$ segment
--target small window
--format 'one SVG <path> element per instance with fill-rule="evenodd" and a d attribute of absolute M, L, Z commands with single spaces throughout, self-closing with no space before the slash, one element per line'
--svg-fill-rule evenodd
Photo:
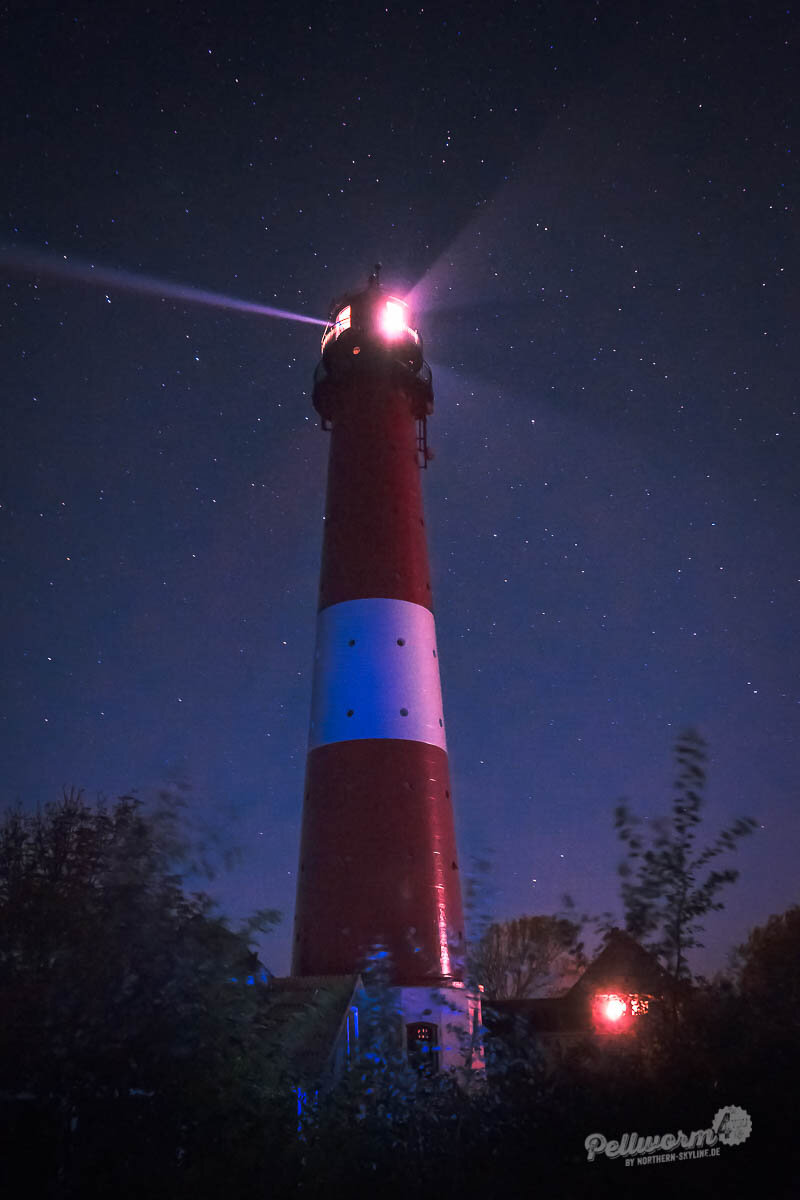
<path fill-rule="evenodd" d="M 350 328 L 351 322 L 351 307 L 348 305 L 341 309 L 334 324 L 335 334 L 338 337 L 341 333 Z"/>
<path fill-rule="evenodd" d="M 438 1073 L 439 1063 L 438 1026 L 428 1022 L 419 1022 L 407 1025 L 407 1053 L 409 1065 L 423 1075 L 434 1075 Z"/>
<path fill-rule="evenodd" d="M 339 311 L 334 322 L 327 329 L 323 337 L 322 344 L 322 349 L 323 353 L 329 343 L 334 340 L 338 339 L 341 334 L 351 327 L 351 309 L 350 305 L 346 305 Z"/>

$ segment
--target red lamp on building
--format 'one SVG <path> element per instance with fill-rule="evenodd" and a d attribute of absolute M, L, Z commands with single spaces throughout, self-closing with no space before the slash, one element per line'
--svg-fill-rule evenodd
<path fill-rule="evenodd" d="M 597 1033 L 626 1033 L 635 1028 L 636 1018 L 640 1017 L 648 1012 L 652 996 L 639 993 L 615 992 L 597 992 L 592 999 L 593 1023 Z"/>

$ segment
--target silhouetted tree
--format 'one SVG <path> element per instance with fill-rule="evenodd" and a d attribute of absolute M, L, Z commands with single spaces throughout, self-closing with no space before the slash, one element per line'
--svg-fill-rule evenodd
<path fill-rule="evenodd" d="M 580 924 L 561 916 L 538 915 L 521 917 L 491 924 L 486 928 L 473 953 L 472 972 L 476 981 L 483 985 L 490 999 L 503 1000 L 558 993 L 574 981 L 584 963 Z"/>
<path fill-rule="evenodd" d="M 722 889 L 739 877 L 736 869 L 708 869 L 711 862 L 724 853 L 735 850 L 739 840 L 758 827 L 753 818 L 740 818 L 701 851 L 696 844 L 705 796 L 706 774 L 706 743 L 695 730 L 687 730 L 675 743 L 676 775 L 670 818 L 655 823 L 652 844 L 646 847 L 640 821 L 623 801 L 615 810 L 615 828 L 627 848 L 627 860 L 620 865 L 621 889 L 627 931 L 660 957 L 675 980 L 689 978 L 686 951 L 703 945 L 698 939 L 706 914 L 724 907 L 718 898 Z"/>
<path fill-rule="evenodd" d="M 793 1033 L 796 1040 L 800 1037 L 800 906 L 793 906 L 781 914 L 771 916 L 765 925 L 752 930 L 746 942 L 738 950 L 740 991 L 750 1010 L 761 1025 Z"/>
<path fill-rule="evenodd" d="M 208 1175 L 208 1161 L 232 1162 L 233 1148 L 267 1102 L 274 1069 L 259 1033 L 258 987 L 245 985 L 256 964 L 246 933 L 231 931 L 205 894 L 186 894 L 175 864 L 181 847 L 174 813 L 162 808 L 149 814 L 137 800 L 126 796 L 111 805 L 90 806 L 74 790 L 36 814 L 12 809 L 0 824 L 0 1092 L 3 1114 L 20 1136 L 19 1150 L 25 1152 L 25 1129 L 36 1141 L 35 1153 L 26 1163 L 62 1195 L 128 1194 L 142 1188 L 151 1175 L 171 1182 L 175 1195 L 192 1175 Z M 266 912 L 255 924 L 267 929 L 277 916 Z"/>

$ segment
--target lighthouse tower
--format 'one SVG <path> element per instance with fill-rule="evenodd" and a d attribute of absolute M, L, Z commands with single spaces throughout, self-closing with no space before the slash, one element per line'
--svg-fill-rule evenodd
<path fill-rule="evenodd" d="M 431 375 L 405 303 L 380 287 L 377 268 L 366 289 L 343 297 L 333 307 L 314 381 L 313 403 L 331 437 L 293 952 L 293 976 L 357 974 L 375 945 L 387 948 L 410 1056 L 437 1046 L 439 1066 L 464 1065 L 464 1053 L 445 1030 L 456 1025 L 468 1033 L 479 1019 L 478 999 L 462 983 L 464 925 L 420 476 L 428 461 L 426 422 L 434 406 Z"/>

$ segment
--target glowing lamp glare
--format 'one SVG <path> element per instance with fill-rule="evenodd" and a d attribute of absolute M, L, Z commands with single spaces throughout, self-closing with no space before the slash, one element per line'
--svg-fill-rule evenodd
<path fill-rule="evenodd" d="M 388 301 L 385 306 L 381 318 L 381 327 L 385 337 L 397 337 L 405 331 L 406 325 L 406 315 L 403 305 L 395 301 Z"/>
<path fill-rule="evenodd" d="M 626 1004 L 620 997 L 616 996 L 609 997 L 604 1006 L 604 1013 L 607 1019 L 614 1022 L 618 1021 L 624 1014 L 626 1010 Z"/>

